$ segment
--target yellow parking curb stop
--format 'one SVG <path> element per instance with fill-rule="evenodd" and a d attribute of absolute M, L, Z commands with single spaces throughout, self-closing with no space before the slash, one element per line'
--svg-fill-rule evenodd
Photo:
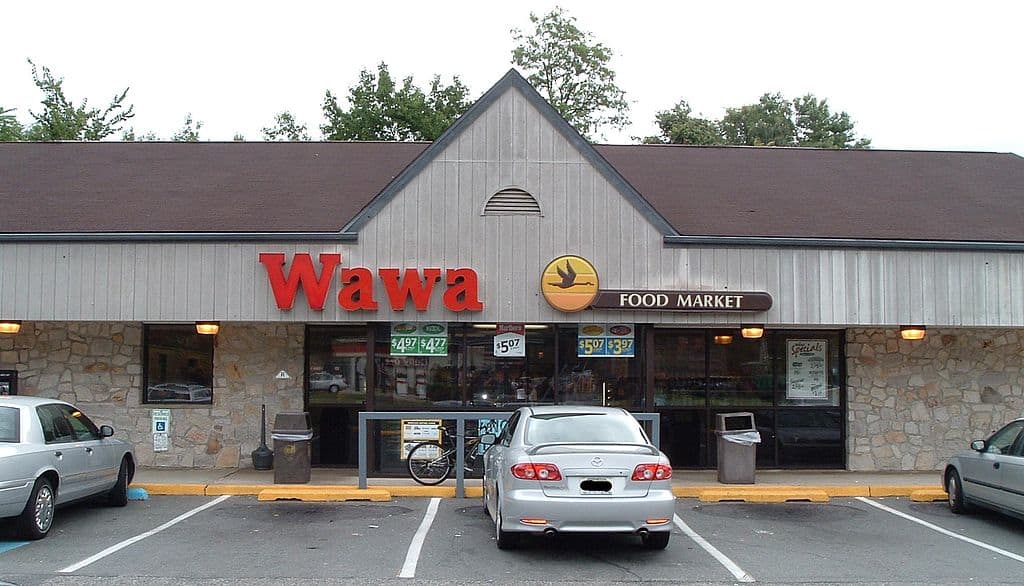
<path fill-rule="evenodd" d="M 294 500 L 316 502 L 343 501 L 365 501 L 386 502 L 391 500 L 391 492 L 381 489 L 362 489 L 339 486 L 334 487 L 328 486 L 311 487 L 298 485 L 294 486 L 283 486 L 279 485 L 262 489 L 258 494 L 258 501 Z"/>
<path fill-rule="evenodd" d="M 712 502 L 735 501 L 758 503 L 775 503 L 795 501 L 806 501 L 824 503 L 831 499 L 825 491 L 814 489 L 790 488 L 748 487 L 724 487 L 707 489 L 700 492 L 698 497 L 701 502 Z"/>

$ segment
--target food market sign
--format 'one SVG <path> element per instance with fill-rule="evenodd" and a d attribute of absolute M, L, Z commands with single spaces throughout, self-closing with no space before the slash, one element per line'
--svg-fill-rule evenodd
<path fill-rule="evenodd" d="M 654 291 L 632 290 L 600 290 L 591 307 L 601 309 L 646 310 L 671 311 L 706 312 L 766 311 L 772 307 L 772 296 L 765 292 L 699 291 Z"/>
<path fill-rule="evenodd" d="M 412 323 L 404 322 L 392 324 L 390 352 L 392 356 L 448 356 L 448 338 L 447 325 L 440 323 Z"/>

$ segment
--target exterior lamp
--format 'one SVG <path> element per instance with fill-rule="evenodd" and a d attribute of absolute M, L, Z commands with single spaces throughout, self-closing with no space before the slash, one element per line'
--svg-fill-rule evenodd
<path fill-rule="evenodd" d="M 923 325 L 910 325 L 906 326 L 900 326 L 900 335 L 903 340 L 920 340 L 924 339 L 926 332 L 926 327 Z"/>
<path fill-rule="evenodd" d="M 20 331 L 21 327 L 21 320 L 0 320 L 0 333 L 5 334 L 16 334 Z"/>
<path fill-rule="evenodd" d="M 714 343 L 720 345 L 727 345 L 732 343 L 733 339 L 733 335 L 723 334 L 718 334 L 713 337 Z"/>
<path fill-rule="evenodd" d="M 762 337 L 764 333 L 764 326 L 760 324 L 746 324 L 741 326 L 741 334 L 743 338 L 750 339 L 758 339 Z"/>
<path fill-rule="evenodd" d="M 196 324 L 196 330 L 198 334 L 209 335 L 216 335 L 219 331 L 219 322 L 215 321 L 198 321 Z"/>

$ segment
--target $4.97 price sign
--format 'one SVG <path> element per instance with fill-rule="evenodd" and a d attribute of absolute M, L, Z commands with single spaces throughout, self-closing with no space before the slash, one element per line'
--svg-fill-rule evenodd
<path fill-rule="evenodd" d="M 635 357 L 635 349 L 634 326 L 625 324 L 614 324 L 608 325 L 596 324 L 579 325 L 577 353 L 579 357 Z"/>
<path fill-rule="evenodd" d="M 522 324 L 497 324 L 494 340 L 493 353 L 496 358 L 521 357 L 525 357 L 525 349 L 526 345 L 525 334 L 525 326 Z"/>

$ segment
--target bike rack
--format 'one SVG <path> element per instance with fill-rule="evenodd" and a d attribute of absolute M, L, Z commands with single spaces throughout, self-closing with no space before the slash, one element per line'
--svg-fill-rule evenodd
<path fill-rule="evenodd" d="M 364 412 L 358 413 L 358 447 L 359 489 L 367 489 L 367 447 L 366 436 L 368 420 L 435 419 L 456 421 L 456 498 L 465 498 L 465 420 L 498 419 L 507 420 L 515 411 L 404 411 Z M 631 413 L 638 421 L 650 423 L 650 437 L 653 445 L 660 447 L 660 413 Z"/>

